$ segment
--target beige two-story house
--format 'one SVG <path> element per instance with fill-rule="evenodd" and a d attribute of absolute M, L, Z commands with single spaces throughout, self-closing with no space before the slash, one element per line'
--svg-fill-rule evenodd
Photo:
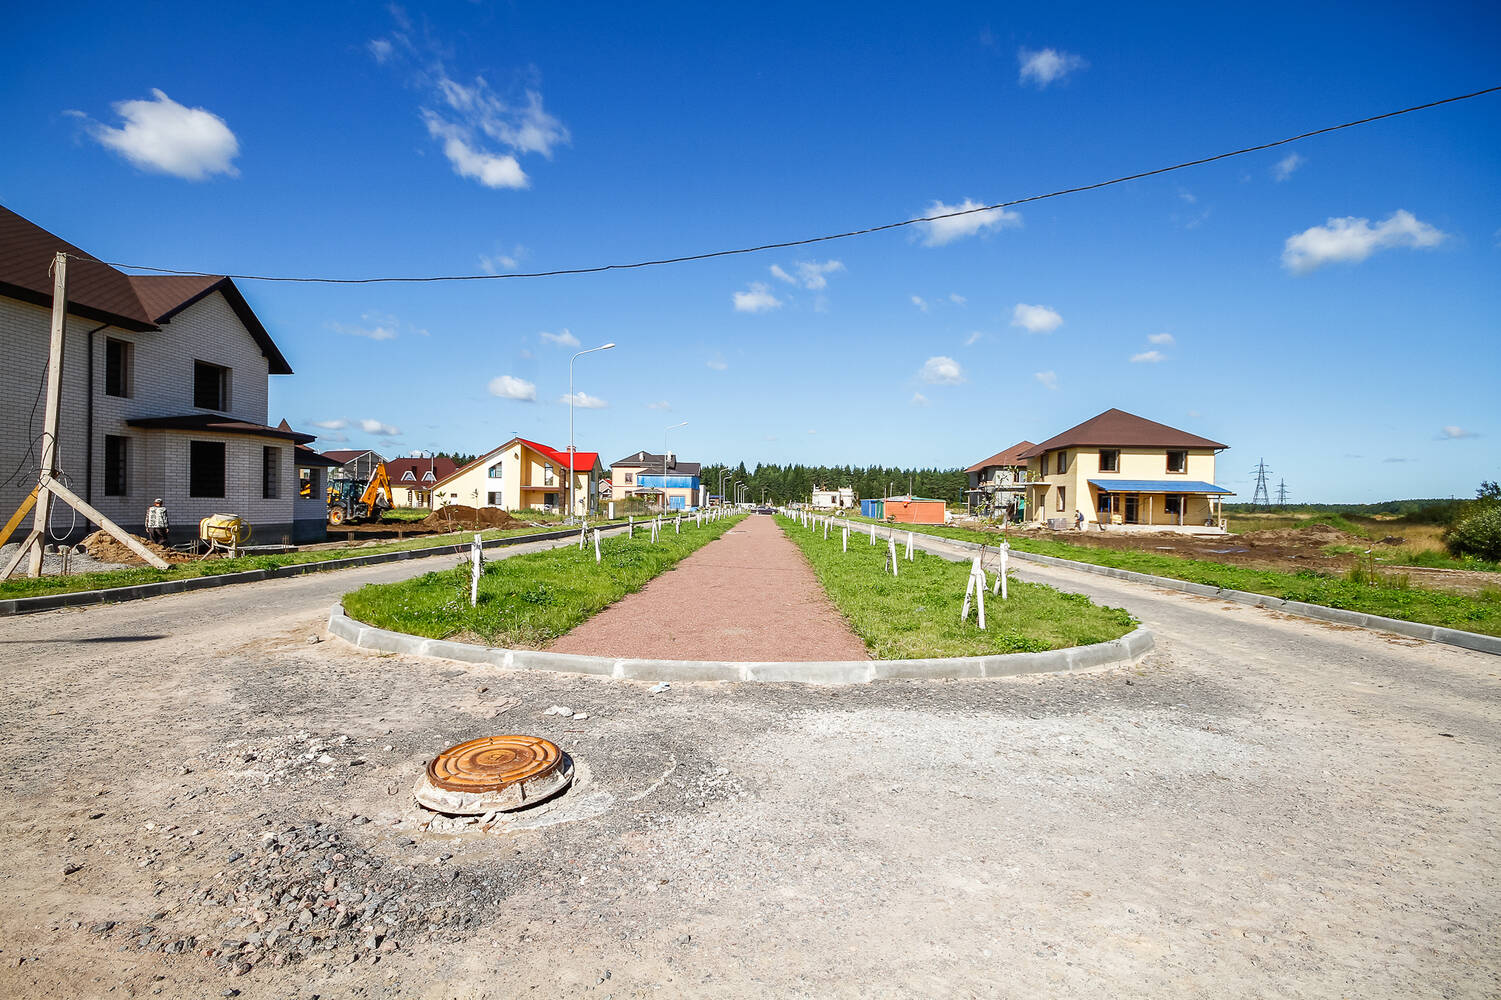
<path fill-rule="evenodd" d="M 107 517 L 131 532 L 142 534 L 146 507 L 160 496 L 168 507 L 173 544 L 197 538 L 199 519 L 215 513 L 238 514 L 253 526 L 252 543 L 325 539 L 326 511 L 322 485 L 329 462 L 306 447 L 315 437 L 268 421 L 268 377 L 292 374 L 288 362 L 231 279 L 211 275 L 149 276 L 126 274 L 0 206 L 0 342 L 6 357 L 0 368 L 0 468 L 17 474 L 0 485 L 0 521 L 18 507 L 36 482 L 43 408 L 40 404 L 48 363 L 53 282 L 49 269 L 57 252 L 68 253 L 68 279 L 56 464 L 64 484 Z M 60 509 L 52 521 L 74 541 L 93 528 Z M 308 499 L 299 495 L 303 480 L 316 484 Z"/>
<path fill-rule="evenodd" d="M 574 471 L 574 516 L 582 516 L 598 508 L 598 485 L 605 476 L 597 452 L 569 451 L 559 451 L 541 443 L 517 437 L 483 455 L 475 461 L 438 480 L 431 488 L 431 503 L 434 508 L 455 504 L 477 507 L 494 507 L 510 511 L 530 509 L 567 511 L 570 497 L 569 470 L 571 464 Z"/>
<path fill-rule="evenodd" d="M 1073 528 L 1082 514 L 1083 527 L 1126 530 L 1174 530 L 1192 532 L 1223 532 L 1219 503 L 1232 492 L 1215 484 L 1215 455 L 1227 445 L 1112 408 L 1021 453 L 1028 464 L 1027 522 L 1055 522 L 1055 526 Z"/>

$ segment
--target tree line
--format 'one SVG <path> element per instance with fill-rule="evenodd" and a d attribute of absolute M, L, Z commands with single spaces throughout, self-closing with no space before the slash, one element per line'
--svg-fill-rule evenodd
<path fill-rule="evenodd" d="M 808 500 L 814 488 L 838 489 L 850 486 L 860 499 L 907 494 L 909 490 L 919 496 L 941 499 L 951 503 L 962 503 L 969 479 L 964 469 L 835 466 L 759 464 L 750 469 L 743 462 L 733 465 L 720 463 L 702 465 L 701 482 L 712 496 L 719 493 L 722 472 L 725 493 L 733 499 L 732 482 L 745 482 L 749 488 L 742 493 L 749 501 L 760 502 L 764 495 L 768 502 L 782 504 Z"/>

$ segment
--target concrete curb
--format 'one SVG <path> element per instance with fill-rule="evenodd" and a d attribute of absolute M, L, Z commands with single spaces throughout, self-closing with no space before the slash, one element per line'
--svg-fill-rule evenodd
<path fill-rule="evenodd" d="M 1501 637 L 1494 636 L 1277 598 L 1272 596 L 1234 590 L 1055 557 L 1024 552 L 1012 547 L 1009 554 L 1014 559 L 1089 573 L 1282 612 L 1311 619 L 1393 633 L 1407 637 L 1446 644 L 1495 655 L 1501 655 Z M 983 546 L 979 543 L 927 534 L 914 529 L 914 543 L 933 554 L 942 555 L 918 540 L 924 540 L 978 552 L 982 547 L 993 552 L 996 546 Z"/>
<path fill-rule="evenodd" d="M 327 632 L 360 648 L 386 652 L 435 657 L 506 668 L 591 674 L 649 682 L 739 681 L 744 682 L 797 682 L 824 685 L 856 684 L 888 679 L 950 679 L 995 678 L 1047 672 L 1071 672 L 1134 665 L 1154 649 L 1154 637 L 1144 626 L 1115 641 L 1038 653 L 1017 653 L 972 657 L 874 661 L 752 662 L 631 659 L 497 648 L 427 638 L 375 628 L 348 617 L 338 603 L 331 610 Z"/>
<path fill-rule="evenodd" d="M 300 576 L 308 574 L 449 554 L 467 553 L 470 543 L 466 541 L 427 548 L 403 550 L 291 565 L 268 569 L 190 578 L 99 590 L 42 595 L 0 601 L 0 617 L 80 606 L 129 601 L 198 590 Z M 571 529 L 514 536 L 484 541 L 483 548 L 490 549 L 534 542 L 576 537 L 579 531 Z M 612 522 L 596 526 L 607 532 L 624 529 L 627 525 Z"/>

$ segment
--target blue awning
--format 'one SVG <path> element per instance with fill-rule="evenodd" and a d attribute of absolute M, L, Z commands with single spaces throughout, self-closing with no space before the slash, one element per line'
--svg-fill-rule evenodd
<path fill-rule="evenodd" d="M 1090 478 L 1089 484 L 1103 491 L 1114 493 L 1149 493 L 1234 495 L 1233 491 L 1202 481 L 1098 480 Z"/>

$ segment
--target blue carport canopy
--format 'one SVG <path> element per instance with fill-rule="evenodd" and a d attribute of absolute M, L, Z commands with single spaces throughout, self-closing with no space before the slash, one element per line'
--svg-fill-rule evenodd
<path fill-rule="evenodd" d="M 1114 493 L 1156 493 L 1218 495 L 1234 495 L 1233 491 L 1202 481 L 1101 480 L 1089 479 L 1088 483 L 1103 491 Z"/>

